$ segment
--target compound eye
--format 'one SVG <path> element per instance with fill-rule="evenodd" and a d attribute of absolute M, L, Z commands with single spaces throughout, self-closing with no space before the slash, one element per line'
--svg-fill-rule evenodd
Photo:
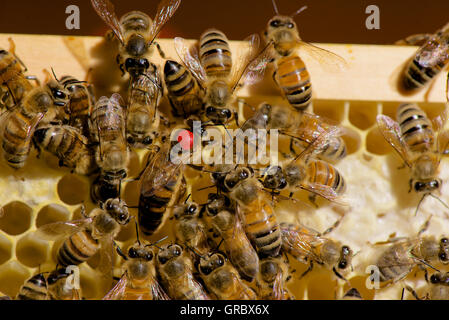
<path fill-rule="evenodd" d="M 275 28 L 279 27 L 281 23 L 280 20 L 274 20 L 270 22 L 270 26 L 275 27 Z"/>
<path fill-rule="evenodd" d="M 221 114 L 225 117 L 229 119 L 232 116 L 232 112 L 228 109 L 222 109 Z"/>
<path fill-rule="evenodd" d="M 439 255 L 439 259 L 444 262 L 445 262 L 447 261 L 447 257 L 446 253 L 442 252 L 444 253 L 440 253 Z"/>
<path fill-rule="evenodd" d="M 133 137 L 129 136 L 127 139 L 127 141 L 129 144 L 133 144 L 135 141 Z"/>
<path fill-rule="evenodd" d="M 134 248 L 130 248 L 128 252 L 128 256 L 131 258 L 137 258 L 138 256 L 137 250 Z"/>
<path fill-rule="evenodd" d="M 180 256 L 181 254 L 181 250 L 177 247 L 176 247 L 173 252 L 174 256 Z"/>
<path fill-rule="evenodd" d="M 250 174 L 248 171 L 249 170 L 242 170 L 240 173 L 240 179 L 242 179 L 243 180 L 248 178 Z"/>
<path fill-rule="evenodd" d="M 140 63 L 145 69 L 148 69 L 150 65 L 149 66 L 149 61 L 146 59 L 142 59 L 141 58 Z"/>
<path fill-rule="evenodd" d="M 440 280 L 438 275 L 435 274 L 430 277 L 430 282 L 434 284 L 438 283 Z"/>
<path fill-rule="evenodd" d="M 128 69 L 134 67 L 135 67 L 136 63 L 136 61 L 135 60 L 131 58 L 127 58 L 125 62 L 125 68 Z"/>
<path fill-rule="evenodd" d="M 416 192 L 422 191 L 425 186 L 425 184 L 420 182 L 416 182 L 414 186 L 415 191 L 418 191 Z"/>
<path fill-rule="evenodd" d="M 216 110 L 214 107 L 210 106 L 206 108 L 206 114 L 214 114 Z"/>
<path fill-rule="evenodd" d="M 449 238 L 443 238 L 439 241 L 443 244 L 447 244 L 449 240 L 447 239 Z"/>
<path fill-rule="evenodd" d="M 219 266 L 223 266 L 224 264 L 224 258 L 220 256 L 217 261 L 217 265 Z"/>
<path fill-rule="evenodd" d="M 122 213 L 122 215 L 121 213 L 118 217 L 118 220 L 121 222 L 126 222 L 128 217 L 127 215 Z"/>
<path fill-rule="evenodd" d="M 151 137 L 145 137 L 142 142 L 142 143 L 146 145 L 150 145 L 152 142 L 152 141 Z M 128 141 L 129 143 L 129 139 L 128 137 Z"/>
<path fill-rule="evenodd" d="M 338 267 L 340 269 L 345 269 L 347 267 L 347 263 L 346 260 L 343 260 L 339 262 Z"/>
<path fill-rule="evenodd" d="M 163 257 L 158 257 L 158 259 L 161 264 L 165 264 L 167 262 L 167 258 Z"/>
<path fill-rule="evenodd" d="M 288 23 L 287 26 L 287 28 L 291 29 L 294 28 L 294 24 L 292 23 Z"/>
<path fill-rule="evenodd" d="M 207 266 L 206 267 L 202 266 L 200 268 L 202 273 L 205 275 L 209 275 L 212 271 L 212 268 L 211 268 Z"/>
<path fill-rule="evenodd" d="M 192 214 L 196 212 L 197 210 L 197 206 L 195 205 L 190 205 L 188 208 L 188 213 Z"/>
<path fill-rule="evenodd" d="M 153 258 L 153 254 L 150 252 L 145 254 L 145 258 L 143 258 L 147 261 L 151 261 Z"/>
<path fill-rule="evenodd" d="M 343 245 L 342 250 L 343 255 L 349 255 L 350 251 L 349 247 L 348 246 L 344 246 Z"/>
<path fill-rule="evenodd" d="M 439 188 L 439 181 L 437 180 L 435 180 L 431 182 L 431 187 L 436 189 Z"/>
<path fill-rule="evenodd" d="M 54 93 L 55 97 L 59 99 L 64 99 L 66 98 L 66 94 L 59 90 L 56 90 Z"/>

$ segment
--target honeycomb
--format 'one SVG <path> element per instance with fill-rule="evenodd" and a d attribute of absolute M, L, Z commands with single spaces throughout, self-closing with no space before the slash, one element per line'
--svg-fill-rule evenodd
<path fill-rule="evenodd" d="M 398 283 L 380 290 L 369 289 L 365 284 L 368 274 L 366 268 L 373 263 L 379 249 L 371 244 L 386 240 L 391 235 L 413 237 L 427 218 L 433 215 L 427 233 L 439 236 L 449 229 L 448 210 L 429 196 L 422 205 L 419 214 L 415 217 L 414 212 L 419 199 L 408 191 L 408 169 L 399 169 L 401 161 L 384 140 L 375 124 L 377 114 L 385 114 L 394 118 L 399 101 L 423 101 L 423 96 L 406 97 L 398 96 L 394 90 L 379 92 L 376 86 L 369 88 L 372 78 L 369 72 L 374 72 L 377 61 L 366 59 L 366 67 L 357 70 L 357 65 L 363 65 L 354 53 L 364 56 L 373 46 L 323 45 L 346 58 L 351 68 L 347 73 L 326 76 L 310 62 L 310 67 L 316 98 L 311 109 L 314 113 L 331 119 L 348 130 L 344 137 L 348 147 L 348 156 L 336 165 L 347 181 L 346 199 L 348 207 L 318 200 L 319 208 L 290 201 L 283 201 L 276 205 L 278 221 L 298 221 L 319 231 L 323 231 L 344 215 L 340 225 L 328 236 L 349 245 L 357 253 L 353 261 L 354 270 L 346 276 L 350 283 L 339 281 L 331 271 L 315 266 L 314 270 L 302 279 L 298 276 L 308 267 L 290 259 L 295 272 L 288 286 L 297 299 L 337 299 L 351 287 L 357 288 L 364 299 L 400 299 L 403 283 Z M 14 297 L 26 279 L 38 272 L 53 270 L 55 265 L 55 251 L 59 244 L 38 239 L 35 235 L 36 229 L 44 224 L 80 218 L 80 207 L 84 203 L 88 212 L 95 208 L 88 194 L 92 178 L 72 174 L 69 169 L 60 168 L 56 158 L 45 152 L 38 158 L 33 150 L 24 168 L 16 171 L 0 161 L 0 203 L 3 207 L 3 214 L 0 220 L 0 292 Z M 115 65 L 113 48 L 99 37 L 67 38 L 52 36 L 0 35 L 0 47 L 7 47 L 7 38 L 12 36 L 17 46 L 17 54 L 23 59 L 31 74 L 41 75 L 42 69 L 53 67 L 58 75 L 69 74 L 84 80 L 88 66 L 94 67 L 91 78 L 96 87 L 98 96 L 121 90 L 125 83 Z M 80 265 L 81 285 L 84 299 L 101 299 L 110 288 L 110 283 L 100 277 L 95 268 L 99 258 L 95 256 L 86 263 Z M 285 103 L 272 83 L 270 69 L 265 81 L 253 88 L 240 90 L 239 94 L 255 107 L 261 102 Z M 428 102 L 419 104 L 431 118 L 437 115 L 445 109 L 442 80 L 440 78 L 429 96 Z M 209 185 L 211 181 L 206 174 L 186 168 L 186 175 L 195 202 L 204 203 L 206 193 L 195 193 L 196 189 Z M 385 62 L 387 70 L 377 85 L 384 88 L 390 74 L 412 54 L 414 48 L 389 48 L 397 58 L 392 62 Z M 130 207 L 137 205 L 139 191 L 136 181 L 128 180 L 123 183 L 122 196 Z M 147 151 L 133 149 L 129 169 L 129 177 L 136 177 L 146 161 Z M 131 223 L 120 232 L 117 241 L 124 250 L 136 241 L 134 224 Z M 421 295 L 426 292 L 426 284 L 421 273 L 412 272 L 405 281 Z M 147 239 L 153 242 L 167 235 L 172 239 L 171 220 L 167 220 L 164 229 Z M 449 162 L 443 158 L 440 167 L 440 178 L 445 181 L 449 180 Z M 169 57 L 176 59 L 171 40 L 161 40 L 160 44 Z M 441 199 L 449 203 L 449 185 L 442 184 Z M 114 275 L 121 276 L 121 259 L 116 257 Z M 169 110 L 168 104 L 164 99 L 160 109 Z M 136 209 L 130 208 L 131 214 L 136 215 Z M 235 48 L 239 44 L 232 41 L 231 46 Z M 155 63 L 163 64 L 156 56 Z M 363 97 L 362 90 L 370 93 Z M 307 198 L 300 194 L 296 198 Z"/>

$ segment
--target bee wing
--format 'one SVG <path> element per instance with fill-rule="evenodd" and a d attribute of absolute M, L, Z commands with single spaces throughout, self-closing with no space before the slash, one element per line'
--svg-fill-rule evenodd
<path fill-rule="evenodd" d="M 433 36 L 427 41 L 425 45 L 423 45 L 416 55 L 415 60 L 422 66 L 428 68 L 443 63 L 449 59 L 449 47 L 445 40 L 442 41 L 441 37 Z"/>
<path fill-rule="evenodd" d="M 125 272 L 120 279 L 116 284 L 106 295 L 102 300 L 120 300 L 123 296 L 129 280 L 127 274 L 127 272 Z"/>
<path fill-rule="evenodd" d="M 156 278 L 153 277 L 150 284 L 150 289 L 152 293 L 154 301 L 155 300 L 170 300 L 170 298 L 166 293 L 159 283 Z"/>
<path fill-rule="evenodd" d="M 377 124 L 380 131 L 385 139 L 394 149 L 401 157 L 404 161 L 407 166 L 411 167 L 410 160 L 409 162 L 410 155 L 408 147 L 401 137 L 401 133 L 400 128 L 398 123 L 389 117 L 385 115 L 377 115 Z"/>
<path fill-rule="evenodd" d="M 301 40 L 298 40 L 298 52 L 300 56 L 310 57 L 311 59 L 316 61 L 320 63 L 320 67 L 324 70 L 329 72 L 336 73 L 341 72 L 347 69 L 348 65 L 345 59 L 338 55 L 330 51 L 323 49 L 311 44 Z"/>
<path fill-rule="evenodd" d="M 102 275 L 103 275 L 108 278 L 112 279 L 113 263 L 113 237 L 109 235 L 99 239 L 100 246 L 99 250 L 100 258 L 99 264 L 97 267 L 98 271 L 100 271 Z"/>
<path fill-rule="evenodd" d="M 280 271 L 279 271 L 276 276 L 273 285 L 273 294 L 274 300 L 283 300 L 284 294 L 284 288 L 283 273 Z"/>
<path fill-rule="evenodd" d="M 178 8 L 182 0 L 161 0 L 158 6 L 156 15 L 153 21 L 150 31 L 150 39 L 149 44 L 151 44 L 157 36 L 165 24 L 174 14 Z"/>
<path fill-rule="evenodd" d="M 175 48 L 178 55 L 181 60 L 185 66 L 192 74 L 197 80 L 203 88 L 207 78 L 206 73 L 200 61 L 199 56 L 197 45 L 189 46 L 186 42 L 186 40 L 180 37 L 176 37 L 174 40 L 175 44 Z"/>
<path fill-rule="evenodd" d="M 297 259 L 306 262 L 305 258 L 311 256 L 317 258 L 314 252 L 313 247 L 318 244 L 322 242 L 322 239 L 318 237 L 318 234 L 313 231 L 301 226 L 297 226 L 299 227 L 293 230 L 289 228 L 285 228 L 281 227 L 282 243 L 282 247 L 287 247 L 289 252 Z"/>
<path fill-rule="evenodd" d="M 83 230 L 90 224 L 92 223 L 92 218 L 85 218 L 87 219 L 76 220 L 65 222 L 57 222 L 44 225 L 40 227 L 36 230 L 36 236 L 40 238 L 45 240 L 54 241 L 60 239 L 64 237 L 70 236 L 75 233 Z"/>
<path fill-rule="evenodd" d="M 348 205 L 348 203 L 342 200 L 342 196 L 335 192 L 335 191 L 332 187 L 315 183 L 308 183 L 300 186 L 301 189 L 303 189 L 320 196 L 332 202 L 339 203 L 337 204 L 344 205 Z"/>
<path fill-rule="evenodd" d="M 124 44 L 124 38 L 122 33 L 122 29 L 118 18 L 116 15 L 114 5 L 108 0 L 91 0 L 91 4 L 97 13 L 100 17 L 112 30 L 122 44 Z"/>

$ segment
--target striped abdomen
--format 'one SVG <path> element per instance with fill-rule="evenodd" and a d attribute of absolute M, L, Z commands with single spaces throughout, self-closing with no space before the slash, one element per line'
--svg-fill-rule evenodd
<path fill-rule="evenodd" d="M 426 42 L 418 51 L 412 61 L 410 61 L 404 74 L 403 83 L 406 90 L 414 90 L 419 89 L 425 86 L 449 64 L 449 57 L 447 47 L 447 39 L 436 37 Z M 446 50 L 442 50 L 441 47 L 446 48 Z M 437 47 L 441 49 L 437 51 Z M 433 57 L 430 60 L 429 57 Z"/>
<path fill-rule="evenodd" d="M 148 32 L 152 22 L 151 18 L 146 14 L 142 12 L 138 11 L 132 11 L 123 15 L 120 20 L 121 25 L 124 33 L 130 33 L 139 32 L 143 33 Z"/>
<path fill-rule="evenodd" d="M 86 230 L 78 232 L 66 239 L 58 250 L 57 257 L 58 264 L 62 266 L 74 265 L 78 265 L 88 260 L 98 251 L 99 245 L 97 241 L 93 239 L 90 232 Z"/>
<path fill-rule="evenodd" d="M 254 291 L 253 291 L 244 283 L 240 280 L 236 271 L 234 271 L 232 266 L 228 267 L 222 267 L 209 275 L 205 277 L 205 283 L 208 289 L 216 295 L 219 300 L 256 300 L 257 298 Z"/>
<path fill-rule="evenodd" d="M 18 169 L 24 166 L 30 150 L 31 144 L 31 139 L 33 135 L 35 126 L 40 118 L 37 116 L 23 113 L 20 109 L 15 109 L 9 115 L 8 119 L 4 119 L 5 123 L 2 134 L 2 145 L 4 158 L 12 168 Z M 43 116 L 43 114 L 39 114 L 37 115 Z"/>
<path fill-rule="evenodd" d="M 13 54 L 5 50 L 0 49 L 0 79 L 2 84 L 8 82 L 16 77 L 22 73 L 23 71 L 22 67 L 18 60 L 15 58 Z"/>
<path fill-rule="evenodd" d="M 173 115 L 185 117 L 196 113 L 202 109 L 202 101 L 200 98 L 200 88 L 196 81 L 191 74 L 189 70 L 182 65 L 172 60 L 167 60 L 164 69 L 164 78 L 168 93 L 168 97 L 172 107 Z"/>
<path fill-rule="evenodd" d="M 412 269 L 416 264 L 413 259 L 409 257 L 409 247 L 403 243 L 399 243 L 388 248 L 379 258 L 376 263 L 376 265 L 379 269 L 379 275 L 380 281 L 386 281 L 390 280 L 397 281 L 406 276 Z"/>
<path fill-rule="evenodd" d="M 289 102 L 291 106 L 301 111 L 305 110 L 310 104 L 312 96 L 312 90 L 310 76 L 302 59 L 296 55 L 292 55 L 287 57 L 283 57 L 276 61 L 276 81 Z"/>
<path fill-rule="evenodd" d="M 324 161 L 318 160 L 313 160 L 308 163 L 307 170 L 308 182 L 331 187 L 335 192 L 336 194 L 341 195 L 345 192 L 346 188 L 346 184 L 343 177 L 336 168 L 332 165 Z"/>
<path fill-rule="evenodd" d="M 232 57 L 230 47 L 226 35 L 220 31 L 215 29 L 210 29 L 203 33 L 200 39 L 200 46 L 199 51 L 201 63 L 205 70 L 208 77 L 217 77 L 219 78 L 226 77 L 230 74 L 232 66 Z"/>
<path fill-rule="evenodd" d="M 83 134 L 87 134 L 88 127 L 89 113 L 92 108 L 94 104 L 94 99 L 90 92 L 88 87 L 85 84 L 70 76 L 65 76 L 60 79 L 61 84 L 69 90 L 70 94 L 70 102 L 69 106 L 70 125 L 79 129 L 81 129 Z"/>
<path fill-rule="evenodd" d="M 260 257 L 273 256 L 277 256 L 281 247 L 281 235 L 278 223 L 277 223 L 274 210 L 270 203 L 270 201 L 264 197 L 255 197 L 257 198 L 246 205 L 240 206 L 240 210 L 244 219 L 243 223 L 245 231 L 249 238 L 254 244 Z"/>
<path fill-rule="evenodd" d="M 162 225 L 167 208 L 170 204 L 172 202 L 178 198 L 179 193 L 178 187 L 181 183 L 179 169 L 170 179 L 167 184 L 156 190 L 152 194 L 148 196 L 144 193 L 140 195 L 138 214 L 140 228 L 145 235 L 150 235 L 157 231 L 160 226 Z"/>
<path fill-rule="evenodd" d="M 410 150 L 414 152 L 423 152 L 432 150 L 435 142 L 435 137 L 431 121 L 427 117 L 426 113 L 415 104 L 402 104 L 397 111 L 397 118 L 400 128 L 403 141 L 407 144 Z"/>
<path fill-rule="evenodd" d="M 40 273 L 27 280 L 24 285 L 20 288 L 15 300 L 47 300 L 48 298 L 47 282 L 43 274 Z"/>
<path fill-rule="evenodd" d="M 106 99 L 100 99 L 97 104 L 94 108 L 91 115 L 91 119 L 93 127 L 94 132 L 96 132 L 97 136 L 101 141 L 102 145 L 108 142 L 113 142 L 121 139 L 124 135 L 125 126 L 124 113 L 123 108 L 117 103 L 110 103 L 108 98 L 102 97 Z"/>
<path fill-rule="evenodd" d="M 39 128 L 35 133 L 34 137 L 38 143 L 48 151 L 56 156 L 68 167 L 76 167 L 78 159 L 82 156 L 89 153 L 87 146 L 87 139 L 83 136 L 75 129 L 69 126 L 52 126 L 47 128 Z"/>

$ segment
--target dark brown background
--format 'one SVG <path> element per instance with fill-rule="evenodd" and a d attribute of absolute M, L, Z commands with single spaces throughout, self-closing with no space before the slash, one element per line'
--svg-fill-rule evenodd
<path fill-rule="evenodd" d="M 308 9 L 296 17 L 302 38 L 307 41 L 314 42 L 343 43 L 365 43 L 388 44 L 414 33 L 433 33 L 449 21 L 449 1 L 437 0 L 313 0 L 306 1 L 285 0 L 277 0 L 280 13 L 290 14 L 303 5 L 308 5 Z M 20 33 L 88 35 L 102 35 L 107 29 L 91 7 L 89 0 L 0 0 L 0 33 Z M 206 28 L 215 27 L 225 32 L 230 39 L 242 39 L 252 33 L 262 30 L 273 13 L 271 0 L 184 0 L 174 17 L 162 32 L 161 37 L 181 36 L 187 38 L 197 38 Z M 113 0 L 119 17 L 127 11 L 138 10 L 154 15 L 159 0 Z M 81 13 L 81 30 L 66 30 L 65 25 L 66 16 L 65 9 L 70 4 L 79 5 Z M 366 30 L 365 23 L 367 16 L 364 11 L 369 4 L 376 4 L 380 9 L 380 30 Z"/>

